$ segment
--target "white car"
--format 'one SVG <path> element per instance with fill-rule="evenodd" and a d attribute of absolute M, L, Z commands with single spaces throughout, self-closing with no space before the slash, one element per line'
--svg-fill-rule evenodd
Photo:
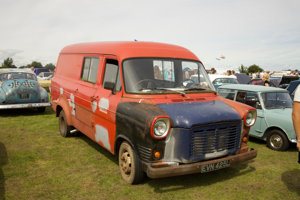
<path fill-rule="evenodd" d="M 208 74 L 210 79 L 210 80 L 214 86 L 216 90 L 222 85 L 227 84 L 238 84 L 237 77 L 233 75 L 228 76 L 228 75 L 211 74 Z"/>
<path fill-rule="evenodd" d="M 38 80 L 50 80 L 53 76 L 54 73 L 52 72 L 42 72 L 40 73 L 39 73 L 38 77 L 37 75 Z"/>

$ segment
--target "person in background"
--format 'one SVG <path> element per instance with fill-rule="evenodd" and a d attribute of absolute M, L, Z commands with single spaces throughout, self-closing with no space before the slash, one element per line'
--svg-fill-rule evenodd
<path fill-rule="evenodd" d="M 30 68 L 33 73 L 35 68 L 34 67 L 34 66 L 31 66 Z"/>
<path fill-rule="evenodd" d="M 227 70 L 227 74 L 228 76 L 232 75 L 232 71 L 231 70 Z"/>
<path fill-rule="evenodd" d="M 270 74 L 264 73 L 262 77 L 263 84 L 264 86 L 268 86 L 269 88 L 270 84 L 269 75 Z"/>
<path fill-rule="evenodd" d="M 298 85 L 295 92 L 293 108 L 292 117 L 293 123 L 297 138 L 297 146 L 299 153 L 300 151 L 300 86 Z"/>
<path fill-rule="evenodd" d="M 216 74 L 216 69 L 215 68 L 211 68 L 210 73 L 212 74 Z"/>

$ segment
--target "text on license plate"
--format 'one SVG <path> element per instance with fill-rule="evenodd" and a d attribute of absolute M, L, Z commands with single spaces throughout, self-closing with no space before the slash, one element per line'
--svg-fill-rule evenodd
<path fill-rule="evenodd" d="M 19 97 L 20 95 L 20 99 L 29 99 L 29 94 L 20 94 Z"/>
<path fill-rule="evenodd" d="M 221 161 L 216 163 L 206 164 L 201 166 L 201 173 L 204 173 L 217 170 L 224 168 L 226 168 L 230 166 L 230 160 L 223 160 L 225 161 Z"/>

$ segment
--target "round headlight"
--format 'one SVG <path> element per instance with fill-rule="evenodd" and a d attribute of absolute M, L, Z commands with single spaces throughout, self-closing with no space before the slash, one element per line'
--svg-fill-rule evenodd
<path fill-rule="evenodd" d="M 257 115 L 257 113 L 255 109 L 250 109 L 252 110 L 249 110 L 245 116 L 244 121 L 245 126 L 253 126 L 255 123 Z"/>
<path fill-rule="evenodd" d="M 170 121 L 168 117 L 161 117 L 154 119 L 154 120 L 152 124 L 151 131 L 151 135 L 155 138 L 164 138 L 168 135 L 170 128 Z"/>

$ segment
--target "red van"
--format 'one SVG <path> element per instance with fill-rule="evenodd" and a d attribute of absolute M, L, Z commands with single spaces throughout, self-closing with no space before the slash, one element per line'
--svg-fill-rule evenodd
<path fill-rule="evenodd" d="M 249 150 L 247 144 L 249 133 L 249 129 L 256 121 L 256 110 L 249 106 L 226 99 L 218 95 L 210 81 L 203 65 L 193 53 L 181 46 L 150 42 L 100 42 L 96 43 L 75 44 L 65 47 L 60 53 L 51 86 L 52 106 L 59 118 L 59 126 L 60 134 L 65 137 L 70 136 L 73 129 L 77 129 L 118 157 L 121 174 L 125 181 L 131 184 L 137 183 L 142 180 L 145 173 L 151 178 L 156 178 L 195 173 L 202 173 L 220 169 L 255 158 L 258 152 L 253 149 Z"/>

